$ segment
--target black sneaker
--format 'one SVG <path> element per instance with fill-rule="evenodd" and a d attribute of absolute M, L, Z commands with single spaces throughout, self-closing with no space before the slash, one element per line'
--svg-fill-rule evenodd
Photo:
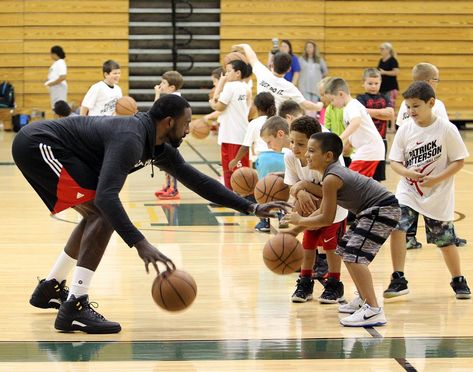
<path fill-rule="evenodd" d="M 97 334 L 107 334 L 120 332 L 121 328 L 119 323 L 106 320 L 103 316 L 94 310 L 88 300 L 88 295 L 84 295 L 77 298 L 72 295 L 71 298 L 63 303 L 60 308 L 55 323 L 55 328 L 60 331 L 65 332 L 70 332 L 78 330 L 86 333 Z"/>
<path fill-rule="evenodd" d="M 302 277 L 297 280 L 296 289 L 292 296 L 292 302 L 299 303 L 301 303 L 309 301 L 313 299 L 312 293 L 313 293 L 314 280 L 310 278 L 306 277 Z"/>
<path fill-rule="evenodd" d="M 320 303 L 327 304 L 333 304 L 345 301 L 344 296 L 344 286 L 342 282 L 333 278 L 328 278 L 328 279 L 325 285 L 325 288 L 318 300 Z"/>
<path fill-rule="evenodd" d="M 317 256 L 316 261 L 313 268 L 313 279 L 315 279 L 321 281 L 327 279 L 328 273 L 328 264 L 326 258 L 322 258 L 318 253 Z"/>
<path fill-rule="evenodd" d="M 47 280 L 43 279 L 39 281 L 39 282 L 32 295 L 30 299 L 30 304 L 36 307 L 45 309 L 52 308 L 59 309 L 61 304 L 67 299 L 68 295 L 68 290 L 65 286 L 66 281 L 65 280 L 60 283 L 55 279 Z"/>
<path fill-rule="evenodd" d="M 385 298 L 391 298 L 396 297 L 410 293 L 407 285 L 408 281 L 404 278 L 406 277 L 402 277 L 400 278 L 392 278 L 389 287 L 384 291 L 383 296 Z"/>
<path fill-rule="evenodd" d="M 471 292 L 467 284 L 467 283 L 466 279 L 462 276 L 454 278 L 450 284 L 452 288 L 456 294 L 456 298 L 459 299 L 470 299 L 471 297 Z"/>
<path fill-rule="evenodd" d="M 268 218 L 262 218 L 259 223 L 255 226 L 255 230 L 259 232 L 269 233 L 271 229 L 270 223 L 270 219 Z"/>

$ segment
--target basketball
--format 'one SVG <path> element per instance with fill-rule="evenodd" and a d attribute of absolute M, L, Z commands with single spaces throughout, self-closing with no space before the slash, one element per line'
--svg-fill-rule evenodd
<path fill-rule="evenodd" d="M 204 139 L 209 135 L 210 131 L 210 126 L 205 122 L 203 118 L 198 118 L 200 119 L 193 120 L 190 124 L 190 132 L 192 136 L 198 139 Z"/>
<path fill-rule="evenodd" d="M 299 200 L 296 199 L 293 209 L 294 212 L 296 212 L 303 217 L 307 217 L 308 216 L 316 210 L 315 208 L 310 214 L 308 213 L 304 213 L 300 207 Z M 317 209 L 320 208 L 321 200 L 314 195 L 310 193 L 309 194 L 310 196 L 316 206 Z"/>
<path fill-rule="evenodd" d="M 152 296 L 156 304 L 160 307 L 168 311 L 180 311 L 190 306 L 196 298 L 197 291 L 197 287 L 195 282 L 191 275 L 184 271 L 178 270 L 172 271 L 165 271 L 156 277 L 152 286 Z"/>
<path fill-rule="evenodd" d="M 128 96 L 124 96 L 120 98 L 119 98 L 116 104 L 116 106 L 115 111 L 117 115 L 124 116 L 129 116 L 133 115 L 138 112 L 138 108 L 136 102 L 132 97 Z"/>
<path fill-rule="evenodd" d="M 252 194 L 256 185 L 258 181 L 258 176 L 256 170 L 252 169 L 248 167 L 243 167 L 236 169 L 233 173 L 231 177 L 231 185 L 233 190 L 237 193 L 242 196 L 246 196 Z"/>
<path fill-rule="evenodd" d="M 226 55 L 225 55 L 223 59 L 224 65 L 226 65 L 233 61 L 238 60 L 240 60 L 247 64 L 248 64 L 248 61 L 245 55 L 239 52 L 231 52 Z"/>
<path fill-rule="evenodd" d="M 272 271 L 277 274 L 281 274 L 281 275 L 293 273 L 300 268 L 303 260 L 303 248 L 301 244 L 293 235 L 280 233 L 268 240 L 263 249 L 263 259 L 266 266 Z"/>
<path fill-rule="evenodd" d="M 275 175 L 268 175 L 257 182 L 254 193 L 256 200 L 260 203 L 265 203 L 273 201 L 287 201 L 289 197 L 290 189 L 288 185 L 284 184 L 283 178 Z"/>

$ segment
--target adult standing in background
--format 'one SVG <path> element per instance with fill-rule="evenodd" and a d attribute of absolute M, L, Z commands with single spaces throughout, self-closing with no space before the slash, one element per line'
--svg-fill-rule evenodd
<path fill-rule="evenodd" d="M 48 87 L 51 101 L 51 107 L 54 108 L 54 104 L 58 101 L 63 101 L 67 102 L 67 91 L 68 89 L 66 80 L 67 74 L 67 66 L 64 59 L 65 59 L 66 55 L 62 47 L 56 45 L 51 48 L 51 57 L 54 61 L 54 62 L 49 69 L 48 75 L 48 79 L 45 84 L 46 87 Z"/>
<path fill-rule="evenodd" d="M 326 64 L 322 57 L 321 57 L 315 41 L 310 40 L 306 42 L 303 55 L 299 59 L 300 69 L 301 67 L 298 88 L 306 99 L 315 102 L 320 101 L 320 95 L 318 87 L 319 82 L 328 74 L 328 69 Z"/>
<path fill-rule="evenodd" d="M 296 86 L 298 85 L 300 74 L 301 67 L 300 66 L 298 57 L 293 54 L 292 45 L 290 41 L 286 39 L 282 39 L 279 45 L 279 52 L 288 53 L 291 57 L 291 69 L 284 75 L 284 79 L 292 83 Z M 268 68 L 269 66 L 270 70 L 273 63 L 274 55 L 278 50 L 277 49 L 272 51 L 269 55 L 268 64 Z M 275 40 L 277 44 L 277 39 L 275 39 Z"/>
<path fill-rule="evenodd" d="M 399 88 L 398 84 L 397 77 L 400 71 L 398 62 L 396 58 L 396 54 L 392 46 L 389 42 L 385 42 L 380 45 L 380 53 L 382 58 L 379 60 L 378 67 L 380 71 L 382 76 L 382 80 L 380 89 L 380 93 L 386 96 L 389 100 L 391 104 L 391 107 L 396 108 L 396 100 Z"/>

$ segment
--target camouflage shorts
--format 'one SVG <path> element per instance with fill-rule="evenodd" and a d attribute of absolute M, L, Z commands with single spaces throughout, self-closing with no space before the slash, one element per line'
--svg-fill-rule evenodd
<path fill-rule="evenodd" d="M 424 218 L 427 242 L 435 245 L 440 248 L 455 244 L 455 233 L 453 221 L 440 221 L 423 216 Z M 401 218 L 396 229 L 405 232 L 407 232 L 419 214 L 418 212 L 407 206 L 401 204 Z"/>
<path fill-rule="evenodd" d="M 398 224 L 401 213 L 399 205 L 392 205 L 390 206 L 378 206 L 367 209 L 357 214 L 355 222 L 351 224 L 349 229 L 339 242 L 336 253 L 341 256 L 344 262 L 357 263 L 368 265 L 374 258 L 392 231 Z"/>

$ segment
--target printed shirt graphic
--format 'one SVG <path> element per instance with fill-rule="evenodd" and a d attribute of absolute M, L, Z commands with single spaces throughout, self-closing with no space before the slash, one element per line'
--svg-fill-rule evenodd
<path fill-rule="evenodd" d="M 464 159 L 470 156 L 456 126 L 443 118 L 437 117 L 434 123 L 427 127 L 420 127 L 411 120 L 400 127 L 394 139 L 389 158 L 394 161 L 403 163 L 409 169 L 416 170 L 422 174 L 434 176 L 439 174 L 453 161 Z M 408 206 L 425 216 L 440 221 L 452 221 L 454 217 L 454 176 L 439 183 L 431 188 L 423 187 L 421 182 L 417 182 L 403 177 L 399 182 L 396 192 L 396 196 L 401 204 Z"/>
<path fill-rule="evenodd" d="M 357 100 L 361 103 L 368 109 L 383 109 L 390 106 L 389 100 L 384 96 L 380 94 L 373 94 L 365 93 L 357 96 Z M 383 120 L 374 118 L 371 118 L 381 136 L 383 139 L 386 138 L 387 120 Z"/>
<path fill-rule="evenodd" d="M 89 109 L 88 116 L 112 116 L 115 112 L 116 103 L 122 96 L 122 91 L 120 87 L 116 85 L 111 89 L 104 81 L 100 81 L 92 86 L 86 94 L 81 105 Z"/>
<path fill-rule="evenodd" d="M 275 98 L 276 107 L 279 107 L 282 102 L 291 99 L 300 104 L 305 101 L 305 98 L 293 83 L 288 81 L 281 77 L 276 76 L 265 66 L 260 62 L 256 62 L 253 67 L 253 72 L 257 79 L 257 93 L 266 92 L 270 92 Z"/>
<path fill-rule="evenodd" d="M 351 157 L 354 160 L 374 161 L 385 160 L 385 147 L 381 137 L 366 109 L 357 99 L 351 99 L 344 108 L 344 118 L 345 126 L 348 127 L 350 121 L 357 117 L 361 117 L 361 125 L 348 139 L 356 151 Z"/>

